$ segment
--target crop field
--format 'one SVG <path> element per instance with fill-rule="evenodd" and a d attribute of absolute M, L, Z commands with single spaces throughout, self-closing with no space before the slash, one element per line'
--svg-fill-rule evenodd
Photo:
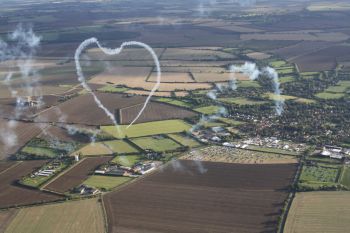
<path fill-rule="evenodd" d="M 193 73 L 194 77 L 197 82 L 210 83 L 220 82 L 232 80 L 234 76 L 235 78 L 236 76 L 236 80 L 245 81 L 249 80 L 249 77 L 245 75 L 238 73 L 233 74 L 231 73 Z"/>
<path fill-rule="evenodd" d="M 15 134 L 16 136 L 16 142 L 14 145 L 11 141 L 7 141 L 6 146 L 1 139 L 0 143 L 0 158 L 5 158 L 9 155 L 13 154 L 19 149 L 22 147 L 33 138 L 39 134 L 40 134 L 41 130 L 39 127 L 32 123 L 14 122 L 9 122 L 5 120 L 0 119 L 0 127 L 3 131 L 4 132 L 8 132 L 9 134 L 10 135 Z"/>
<path fill-rule="evenodd" d="M 108 84 L 110 85 L 107 85 L 99 89 L 98 90 L 98 91 L 110 93 L 122 93 L 128 91 L 129 89 L 125 87 L 119 87 L 112 85 Z"/>
<path fill-rule="evenodd" d="M 110 162 L 115 163 L 116 163 L 123 166 L 130 167 L 131 167 L 136 163 L 142 160 L 142 157 L 139 155 L 129 155 L 125 156 L 121 155 L 122 156 L 117 156 Z"/>
<path fill-rule="evenodd" d="M 90 187 L 94 187 L 101 190 L 112 190 L 112 189 L 121 185 L 133 179 L 129 177 L 120 177 L 108 176 L 104 176 L 92 175 L 94 176 L 90 176 L 85 182 L 84 180 L 84 184 L 89 186 Z"/>
<path fill-rule="evenodd" d="M 297 233 L 305 232 L 312 233 L 325 232 L 330 233 L 347 232 L 350 227 L 350 196 L 348 192 L 305 192 L 301 193 L 297 193 L 293 201 L 284 230 L 285 233 Z"/>
<path fill-rule="evenodd" d="M 340 181 L 341 184 L 346 186 L 346 187 L 350 188 L 350 167 L 344 167 L 344 170 L 341 176 Z"/>
<path fill-rule="evenodd" d="M 179 132 L 188 131 L 191 127 L 190 125 L 181 120 L 165 120 L 163 121 L 157 121 L 145 123 L 136 124 L 127 129 L 126 125 L 119 126 L 120 132 L 118 130 L 115 126 L 101 126 L 101 130 L 117 138 L 125 138 L 126 136 L 130 138 L 161 134 L 177 133 Z"/>
<path fill-rule="evenodd" d="M 83 156 L 95 156 L 108 155 L 112 155 L 113 153 L 113 151 L 107 146 L 103 143 L 101 142 L 97 142 L 99 143 L 91 143 L 77 151 L 73 154 L 80 154 Z"/>
<path fill-rule="evenodd" d="M 103 212 L 100 201 L 99 203 L 97 199 L 87 199 L 80 201 L 72 201 L 64 203 L 41 206 L 20 209 L 14 219 L 8 226 L 5 233 L 46 233 L 44 232 L 57 233 L 65 232 L 76 233 L 83 232 L 90 233 L 105 232 L 104 225 Z"/>
<path fill-rule="evenodd" d="M 219 106 L 211 105 L 213 106 L 208 106 L 197 108 L 194 109 L 194 110 L 203 114 L 209 115 L 216 114 L 220 111 L 221 108 Z"/>
<path fill-rule="evenodd" d="M 293 177 L 296 167 L 295 165 L 244 165 L 221 163 L 185 161 L 181 160 L 173 162 L 161 171 L 156 172 L 119 190 L 107 194 L 103 197 L 107 213 L 109 232 L 164 232 L 173 233 L 177 232 L 190 233 L 197 233 L 201 231 L 222 233 L 233 232 L 275 232 L 277 220 L 287 194 L 286 189 Z M 131 209 L 129 203 L 133 203 Z"/>
<path fill-rule="evenodd" d="M 336 93 L 326 92 L 322 92 L 320 93 L 319 93 L 315 95 L 317 98 L 329 100 L 327 99 L 339 99 L 345 97 L 345 94 L 343 93 Z"/>
<path fill-rule="evenodd" d="M 193 147 L 197 147 L 201 145 L 199 142 L 188 136 L 181 134 L 168 134 L 168 138 L 169 137 L 179 143 L 184 146 Z"/>
<path fill-rule="evenodd" d="M 316 188 L 323 186 L 329 186 L 333 185 L 337 183 L 337 178 L 339 174 L 340 170 L 338 166 L 336 165 L 331 165 L 318 163 L 318 164 L 314 166 L 304 165 L 302 171 L 299 182 L 300 187 L 307 187 Z"/>
<path fill-rule="evenodd" d="M 14 162 L 10 162 L 0 161 L 0 173 L 4 171 L 17 163 Z"/>
<path fill-rule="evenodd" d="M 112 157 L 104 156 L 106 157 L 100 157 L 86 158 L 78 164 L 70 169 L 68 171 L 61 175 L 44 187 L 45 189 L 54 191 L 60 193 L 65 193 L 69 191 L 75 187 L 81 184 L 88 176 L 91 172 L 93 172 L 96 168 L 102 164 L 106 163 L 112 159 Z"/>
<path fill-rule="evenodd" d="M 63 114 L 65 123 L 79 124 L 94 125 L 101 125 L 112 124 L 112 121 L 106 116 L 105 112 L 98 107 L 94 101 L 92 96 L 88 94 L 85 94 L 69 100 L 59 105 L 62 114 L 57 114 L 56 109 L 51 109 L 39 115 L 40 119 L 44 119 L 41 121 L 53 122 L 57 122 L 61 121 Z M 145 97 L 138 96 L 130 97 L 125 97 L 121 94 L 101 93 L 96 93 L 98 97 L 105 106 L 112 112 L 116 109 L 123 108 L 143 103 L 145 101 Z"/>
<path fill-rule="evenodd" d="M 288 164 L 297 163 L 297 159 L 295 156 L 291 156 L 275 153 L 275 154 L 257 151 L 253 151 L 240 149 L 236 149 L 224 147 L 216 146 L 207 147 L 202 149 L 195 150 L 188 153 L 181 157 L 181 159 L 188 160 L 202 161 L 215 162 L 232 163 L 243 164 Z"/>
<path fill-rule="evenodd" d="M 36 190 L 24 188 L 20 186 L 16 185 L 16 181 L 22 177 L 29 174 L 34 170 L 41 167 L 41 166 L 48 161 L 40 160 L 34 161 L 24 161 L 0 174 L 1 187 L 0 198 L 0 207 L 2 208 L 12 206 L 24 205 L 38 203 L 53 201 L 63 198 L 60 196 L 38 191 Z"/>
<path fill-rule="evenodd" d="M 15 217 L 18 211 L 19 210 L 13 209 L 9 209 L 11 210 L 1 211 L 0 212 L 0 232 L 3 233 L 4 233 L 7 227 L 12 221 Z"/>
<path fill-rule="evenodd" d="M 29 154 L 35 155 L 41 157 L 50 157 L 52 158 L 57 156 L 58 154 L 54 149 L 46 148 L 37 147 L 25 146 L 21 151 L 26 153 Z"/>
<path fill-rule="evenodd" d="M 156 121 L 164 120 L 177 119 L 181 119 L 190 118 L 195 116 L 198 114 L 191 110 L 182 107 L 176 106 L 169 104 L 157 102 L 152 102 L 147 105 L 145 110 L 136 123 L 140 123 Z M 142 108 L 144 104 L 136 105 L 120 109 L 119 112 L 119 124 L 130 124 L 138 114 Z"/>
<path fill-rule="evenodd" d="M 182 147 L 182 146 L 173 140 L 171 139 L 158 136 L 155 136 L 151 137 L 144 137 L 132 139 L 131 141 L 141 148 L 145 150 L 148 149 L 158 152 L 173 151 Z"/>
<path fill-rule="evenodd" d="M 162 102 L 170 104 L 177 106 L 183 107 L 190 108 L 192 107 L 191 103 L 190 103 L 183 101 L 175 99 L 169 98 L 159 98 L 155 100 L 161 102 Z"/>
<path fill-rule="evenodd" d="M 195 82 L 192 78 L 189 73 L 173 72 L 163 72 L 161 78 L 161 82 L 164 83 L 190 83 Z M 157 80 L 157 75 L 156 73 L 152 73 L 148 79 L 147 81 L 150 82 L 156 82 Z"/>
<path fill-rule="evenodd" d="M 190 60 L 188 61 L 214 60 L 214 61 L 218 60 L 218 57 L 222 59 L 233 59 L 236 57 L 232 54 L 231 54 L 219 51 L 202 49 L 179 48 L 167 48 L 165 52 L 162 57 L 162 60 L 186 60 L 184 61 Z"/>
<path fill-rule="evenodd" d="M 112 141 L 105 141 L 104 143 L 109 149 L 115 153 L 120 154 L 132 154 L 139 153 L 139 151 L 131 145 L 125 141 L 121 140 L 116 140 Z"/>

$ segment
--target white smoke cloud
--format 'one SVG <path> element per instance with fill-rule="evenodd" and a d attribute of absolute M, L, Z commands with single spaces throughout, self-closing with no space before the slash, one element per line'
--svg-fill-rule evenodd
<path fill-rule="evenodd" d="M 242 66 L 238 66 L 232 65 L 230 68 L 230 72 L 235 73 L 241 73 L 248 76 L 250 80 L 255 80 L 259 78 L 262 73 L 271 79 L 273 83 L 274 92 L 275 96 L 275 110 L 277 115 L 281 115 L 283 113 L 284 107 L 284 101 L 285 101 L 281 94 L 281 92 L 279 78 L 278 74 L 276 70 L 270 67 L 266 67 L 262 69 L 262 71 L 261 72 L 255 63 L 247 62 L 245 62 Z"/>
<path fill-rule="evenodd" d="M 151 54 L 156 66 L 157 76 L 157 80 L 155 84 L 147 98 L 142 108 L 138 114 L 128 127 L 134 124 L 139 118 L 147 106 L 151 98 L 160 85 L 161 79 L 161 72 L 160 63 L 156 54 L 152 48 L 148 45 L 141 42 L 134 41 L 126 42 L 122 43 L 120 47 L 114 49 L 103 47 L 96 38 L 91 38 L 82 42 L 77 49 L 74 56 L 78 78 L 84 88 L 90 93 L 91 93 L 95 101 L 99 108 L 101 108 L 112 121 L 117 128 L 120 133 L 120 130 L 114 115 L 106 108 L 91 89 L 87 83 L 82 70 L 80 62 L 80 58 L 82 53 L 88 46 L 92 44 L 96 44 L 101 50 L 103 52 L 107 55 L 118 55 L 123 51 L 125 47 L 132 46 L 138 46 L 143 48 L 147 50 Z"/>

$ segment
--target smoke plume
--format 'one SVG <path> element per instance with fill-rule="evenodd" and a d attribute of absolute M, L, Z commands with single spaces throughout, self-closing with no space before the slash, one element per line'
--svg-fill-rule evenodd
<path fill-rule="evenodd" d="M 102 109 L 112 121 L 117 128 L 120 133 L 120 130 L 114 115 L 104 106 L 95 94 L 91 89 L 87 83 L 82 70 L 80 62 L 80 58 L 82 53 L 88 46 L 92 44 L 96 44 L 100 49 L 103 52 L 107 55 L 118 55 L 123 51 L 125 47 L 132 46 L 138 46 L 143 48 L 147 50 L 151 54 L 156 66 L 157 76 L 157 81 L 155 85 L 148 96 L 142 108 L 134 119 L 127 128 L 134 124 L 139 118 L 147 106 L 151 98 L 160 85 L 161 79 L 161 72 L 160 63 L 156 54 L 152 48 L 148 45 L 141 42 L 134 41 L 126 42 L 122 43 L 120 47 L 114 49 L 103 47 L 96 38 L 91 38 L 82 42 L 77 49 L 74 56 L 78 78 L 84 88 L 90 93 L 91 93 L 98 107 Z"/>

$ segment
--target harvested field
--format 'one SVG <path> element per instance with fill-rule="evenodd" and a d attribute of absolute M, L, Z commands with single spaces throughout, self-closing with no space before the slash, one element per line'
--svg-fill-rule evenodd
<path fill-rule="evenodd" d="M 146 108 L 144 112 L 136 122 L 137 123 L 141 123 L 155 121 L 175 119 L 182 119 L 194 117 L 198 114 L 188 109 L 164 103 L 155 102 L 151 102 Z M 142 108 L 144 104 L 139 104 L 141 105 L 137 105 L 125 108 L 119 110 L 119 120 L 120 124 L 130 124 L 134 119 Z"/>
<path fill-rule="evenodd" d="M 188 160 L 204 161 L 215 162 L 233 163 L 244 164 L 286 164 L 297 163 L 297 158 L 293 156 L 289 156 L 285 155 L 268 153 L 255 151 L 238 149 L 223 147 L 215 146 L 211 146 L 213 147 L 209 147 L 197 150 L 192 151 L 181 157 L 181 159 Z"/>
<path fill-rule="evenodd" d="M 290 210 L 288 216 L 284 230 L 285 233 L 315 233 L 324 232 L 331 233 L 348 232 L 350 225 L 350 196 L 348 192 L 306 192 L 302 193 L 297 193 L 294 199 Z"/>
<path fill-rule="evenodd" d="M 167 48 L 162 57 L 162 60 L 180 60 L 199 61 L 214 60 L 214 61 L 222 59 L 236 59 L 235 55 L 219 51 L 202 49 L 177 48 Z"/>
<path fill-rule="evenodd" d="M 10 209 L 12 210 L 0 211 L 0 233 L 4 233 L 7 227 L 12 221 L 15 217 L 18 211 L 19 210 L 14 209 Z"/>
<path fill-rule="evenodd" d="M 21 187 L 16 185 L 16 181 L 22 177 L 27 175 L 37 168 L 43 167 L 41 166 L 48 161 L 42 160 L 38 160 L 34 161 L 28 161 L 22 162 L 17 165 L 12 167 L 4 172 L 0 174 L 1 185 L 0 200 L 0 208 L 3 208 L 11 206 L 27 205 L 30 204 L 54 201 L 62 198 L 60 196 L 34 190 Z"/>
<path fill-rule="evenodd" d="M 108 155 L 112 155 L 113 153 L 113 151 L 111 149 L 101 142 L 96 142 L 98 143 L 91 143 L 86 146 L 75 152 L 73 153 L 76 154 L 80 154 L 83 156 L 95 156 Z"/>
<path fill-rule="evenodd" d="M 96 125 L 112 124 L 112 122 L 109 118 L 104 111 L 99 108 L 94 101 L 92 96 L 88 94 L 79 96 L 63 103 L 59 105 L 62 115 L 66 115 L 65 123 L 77 124 Z M 96 93 L 96 94 L 103 104 L 112 112 L 116 109 L 123 108 L 131 106 L 138 104 L 144 103 L 145 98 L 140 96 L 130 97 L 125 97 L 121 94 L 101 93 Z M 57 115 L 55 109 L 51 109 L 39 115 L 41 119 L 46 119 L 47 122 L 58 122 L 63 118 L 59 115 Z"/>
<path fill-rule="evenodd" d="M 33 138 L 39 134 L 40 134 L 41 130 L 38 126 L 33 123 L 26 123 L 15 121 L 8 121 L 0 119 L 0 123 L 1 135 L 8 135 L 4 137 L 0 137 L 0 160 L 5 158 L 12 154 L 16 153 L 17 151 Z"/>
<path fill-rule="evenodd" d="M 152 67 L 122 67 L 118 66 L 120 67 L 114 67 L 102 73 L 97 75 L 90 80 L 89 83 L 98 84 L 105 84 L 109 83 L 120 84 L 126 84 L 132 82 L 134 81 L 132 80 L 146 80 L 152 69 Z"/>
<path fill-rule="evenodd" d="M 240 39 L 245 40 L 282 40 L 293 41 L 291 40 L 300 41 L 315 41 L 336 42 L 344 41 L 350 38 L 349 37 L 349 36 L 343 33 L 339 32 L 324 32 L 312 33 L 301 31 L 290 32 L 286 31 L 287 32 L 269 33 L 262 33 L 242 34 Z"/>
<path fill-rule="evenodd" d="M 107 213 L 109 228 L 109 232 L 127 233 L 138 232 L 196 233 L 201 232 L 219 233 L 235 232 L 246 233 L 276 232 L 277 220 L 287 194 L 286 189 L 293 177 L 296 167 L 295 165 L 244 165 L 221 163 L 185 161 L 181 160 L 172 162 L 167 167 L 125 187 L 108 194 L 103 197 Z"/>
<path fill-rule="evenodd" d="M 189 66 L 189 64 L 184 63 L 183 65 L 179 66 L 170 66 L 162 67 L 162 72 L 183 72 L 202 73 L 228 73 L 228 70 L 222 67 L 220 67 L 212 66 L 216 64 L 213 64 L 209 63 L 205 66 L 201 66 L 198 64 L 195 65 L 197 66 Z M 226 62 L 227 64 L 223 64 L 223 66 L 229 65 L 228 64 L 230 62 Z"/>
<path fill-rule="evenodd" d="M 113 123 L 103 110 L 98 107 L 94 101 L 92 96 L 88 94 L 76 97 L 59 105 L 61 114 L 57 114 L 57 112 L 54 108 L 42 113 L 36 118 L 38 122 L 55 122 L 75 124 L 82 124 L 94 126 L 114 124 Z M 145 102 L 146 98 L 141 96 L 137 96 L 127 97 L 123 94 L 101 93 L 96 93 L 103 104 L 113 113 L 118 113 L 121 124 L 129 124 L 135 118 Z M 157 102 L 150 102 L 141 116 L 138 120 L 137 123 L 178 118 L 183 119 L 183 118 L 192 117 L 197 114 L 193 112 L 183 108 L 171 105 Z M 52 132 L 66 139 L 66 136 L 62 134 L 66 132 Z M 87 139 L 82 136 L 81 140 Z"/>
<path fill-rule="evenodd" d="M 54 191 L 59 193 L 63 193 L 67 192 L 77 186 L 81 184 L 88 176 L 92 171 L 102 164 L 106 163 L 112 159 L 112 157 L 110 157 L 104 156 L 106 157 L 101 157 L 87 158 L 85 159 L 62 175 L 44 187 L 45 189 Z"/>
<path fill-rule="evenodd" d="M 238 80 L 249 80 L 249 77 L 245 75 L 238 73 L 233 74 L 227 73 L 193 73 L 193 75 L 196 81 L 199 82 L 222 82 L 231 80 L 234 76 Z"/>
<path fill-rule="evenodd" d="M 245 55 L 252 59 L 259 60 L 267 59 L 271 57 L 271 55 L 269 54 L 264 53 L 260 52 L 251 52 L 253 53 L 249 53 Z"/>
<path fill-rule="evenodd" d="M 180 132 L 187 131 L 191 128 L 191 125 L 181 120 L 166 120 L 162 121 L 157 121 L 145 123 L 135 124 L 131 126 L 131 127 L 127 129 L 127 125 L 123 125 L 119 126 L 120 132 L 118 130 L 115 126 L 101 126 L 101 130 L 117 138 L 122 138 L 126 137 L 126 136 L 130 138 L 135 137 L 141 137 L 145 136 L 161 134 L 176 133 Z"/>
<path fill-rule="evenodd" d="M 350 46 L 333 46 L 331 47 L 325 48 L 312 53 L 307 54 L 290 60 L 292 62 L 297 64 L 300 72 L 317 71 L 321 71 L 330 70 L 334 69 L 337 63 L 337 61 L 348 60 L 350 59 L 349 52 L 350 54 Z"/>
<path fill-rule="evenodd" d="M 137 95 L 147 96 L 149 95 L 149 91 L 135 90 L 129 90 L 125 92 L 125 93 Z M 153 96 L 160 97 L 171 97 L 172 93 L 168 91 L 169 92 L 163 91 L 162 92 L 156 91 Z M 175 96 L 179 97 L 183 97 L 188 95 L 188 92 L 184 91 L 176 91 L 175 94 Z"/>
<path fill-rule="evenodd" d="M 195 82 L 192 78 L 189 73 L 179 72 L 162 72 L 161 81 L 163 83 L 190 83 Z M 150 77 L 149 77 L 147 81 L 150 82 L 156 82 L 157 80 L 157 75 L 156 73 L 152 73 Z"/>
<path fill-rule="evenodd" d="M 100 233 L 105 232 L 104 225 L 103 212 L 101 204 L 95 197 L 94 199 L 90 199 L 78 201 L 73 201 L 57 204 L 33 207 L 21 209 L 11 223 L 6 229 L 5 233 L 44 233 L 48 232 L 53 233 L 60 233 L 64 232 L 75 233 Z"/>
<path fill-rule="evenodd" d="M 92 48 L 87 51 L 88 56 L 94 59 L 105 60 L 114 60 L 118 61 L 120 60 L 124 61 L 137 60 L 149 60 L 153 61 L 153 59 L 151 55 L 148 51 L 143 48 L 127 48 L 120 53 L 121 54 L 111 56 L 109 55 L 104 54 L 99 48 Z M 164 49 L 162 48 L 153 48 L 155 52 L 158 56 L 162 53 Z"/>

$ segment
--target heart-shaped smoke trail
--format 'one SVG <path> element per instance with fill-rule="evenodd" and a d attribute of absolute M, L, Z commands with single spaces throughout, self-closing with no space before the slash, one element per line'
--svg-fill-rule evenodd
<path fill-rule="evenodd" d="M 119 128 L 115 116 L 105 107 L 95 94 L 87 83 L 82 70 L 80 62 L 80 57 L 82 53 L 88 46 L 92 44 L 96 44 L 101 51 L 107 55 L 117 55 L 121 53 L 125 47 L 130 46 L 138 46 L 143 48 L 147 50 L 151 54 L 153 59 L 156 66 L 157 76 L 157 80 L 155 85 L 150 92 L 142 108 L 134 119 L 127 128 L 134 124 L 139 118 L 147 106 L 151 98 L 160 85 L 161 79 L 161 72 L 160 63 L 156 54 L 154 50 L 148 45 L 144 43 L 135 41 L 131 41 L 122 43 L 120 47 L 114 49 L 103 47 L 96 38 L 91 38 L 82 42 L 79 46 L 75 52 L 75 56 L 74 56 L 78 78 L 83 87 L 90 93 L 91 93 L 98 107 L 102 109 L 113 122 L 117 127 L 119 132 Z"/>

